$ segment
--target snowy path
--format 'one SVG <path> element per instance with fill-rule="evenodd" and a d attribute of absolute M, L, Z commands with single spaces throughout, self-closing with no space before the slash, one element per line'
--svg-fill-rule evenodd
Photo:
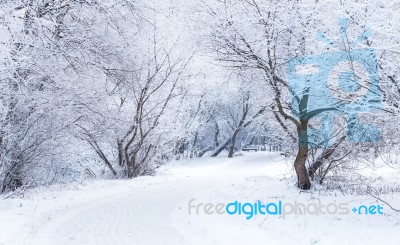
<path fill-rule="evenodd" d="M 173 211 L 175 201 L 185 199 L 184 192 L 176 189 L 177 182 L 143 190 L 105 200 L 94 203 L 84 207 L 80 207 L 62 217 L 55 217 L 55 220 L 48 222 L 38 233 L 27 238 L 27 244 L 35 244 L 39 245 L 50 244 L 146 244 L 165 244 L 169 243 L 176 244 L 180 241 L 179 232 L 172 228 L 169 224 L 170 222 L 167 215 Z"/>
<path fill-rule="evenodd" d="M 187 244 L 180 232 L 171 225 L 172 220 L 171 215 L 180 202 L 190 200 L 196 192 L 209 189 L 219 184 L 224 180 L 231 182 L 243 175 L 247 172 L 235 166 L 241 159 L 230 160 L 227 164 L 225 159 L 216 161 L 214 166 L 210 164 L 202 165 L 197 168 L 188 168 L 178 169 L 173 173 L 177 179 L 159 183 L 138 191 L 133 190 L 91 203 L 71 208 L 58 214 L 51 215 L 48 220 L 21 241 L 22 244 L 38 245 L 69 244 L 181 244 Z"/>
<path fill-rule="evenodd" d="M 47 198 L 42 201 L 38 196 L 32 200 L 7 200 L 0 208 L 10 215 L 1 218 L 12 219 L 13 211 L 19 214 L 20 220 L 5 233 L 4 221 L 0 226 L 0 245 L 45 245 L 94 244 L 103 245 L 147 244 L 151 245 L 166 244 L 260 244 L 266 241 L 270 244 L 290 244 L 294 242 L 301 244 L 346 244 L 341 237 L 349 237 L 349 243 L 371 244 L 379 240 L 390 244 L 397 239 L 389 235 L 399 228 L 399 216 L 371 217 L 321 217 L 293 216 L 285 219 L 257 217 L 249 221 L 242 216 L 216 215 L 188 215 L 188 201 L 194 198 L 199 202 L 225 203 L 235 200 L 243 200 L 252 201 L 257 199 L 278 198 L 289 201 L 296 200 L 308 201 L 314 198 L 312 194 L 299 193 L 296 189 L 289 186 L 281 178 L 290 171 L 290 166 L 284 163 L 279 155 L 264 153 L 256 153 L 232 159 L 209 159 L 205 162 L 193 162 L 165 168 L 156 177 L 144 177 L 129 181 L 108 181 L 101 182 L 104 186 L 94 184 L 79 191 L 57 192 L 50 199 L 47 192 L 41 194 Z M 365 201 L 367 197 L 358 197 L 347 196 L 340 198 L 350 202 Z M 17 206 L 19 201 L 24 208 L 15 208 L 5 209 L 7 203 Z M 339 198 L 328 196 L 317 196 L 334 202 Z M 397 195 L 394 200 L 400 200 Z"/>

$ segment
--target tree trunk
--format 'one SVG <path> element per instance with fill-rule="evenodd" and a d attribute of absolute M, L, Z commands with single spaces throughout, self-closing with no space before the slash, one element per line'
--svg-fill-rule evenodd
<path fill-rule="evenodd" d="M 308 134 L 307 130 L 308 124 L 308 119 L 304 119 L 306 120 L 301 120 L 300 125 L 298 129 L 298 140 L 299 138 L 298 150 L 296 158 L 294 162 L 294 166 L 298 180 L 297 183 L 298 188 L 302 190 L 307 190 L 311 188 L 311 184 L 309 176 L 305 165 L 308 155 Z"/>
<path fill-rule="evenodd" d="M 220 131 L 219 133 L 219 127 L 217 122 L 216 121 L 214 125 L 215 125 L 214 141 L 214 148 L 216 148 L 219 146 L 219 142 L 218 140 Z"/>
<path fill-rule="evenodd" d="M 193 143 L 191 147 L 190 154 L 190 156 L 188 157 L 193 158 L 196 146 L 198 139 L 198 131 L 196 131 Z"/>
<path fill-rule="evenodd" d="M 134 170 L 134 168 L 132 164 L 130 163 L 126 164 L 128 165 L 127 168 L 127 175 L 129 179 L 130 177 L 130 179 L 135 177 Z"/>
<path fill-rule="evenodd" d="M 219 155 L 223 150 L 224 149 L 226 148 L 231 141 L 231 138 L 227 138 L 229 139 L 225 139 L 225 141 L 221 144 L 212 152 L 211 157 L 215 157 Z"/>
<path fill-rule="evenodd" d="M 232 158 L 234 153 L 235 144 L 237 136 L 240 130 L 240 128 L 237 128 L 234 132 L 231 138 L 231 145 L 229 151 L 228 158 Z"/>
<path fill-rule="evenodd" d="M 308 147 L 300 147 L 297 154 L 294 164 L 294 166 L 298 180 L 297 183 L 298 188 L 303 189 L 301 190 L 306 190 L 310 189 L 311 185 L 311 184 L 307 171 L 305 164 L 307 159 L 308 153 Z"/>

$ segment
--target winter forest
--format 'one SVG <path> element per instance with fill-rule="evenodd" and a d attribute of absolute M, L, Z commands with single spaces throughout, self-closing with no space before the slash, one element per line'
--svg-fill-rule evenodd
<path fill-rule="evenodd" d="M 400 163 L 400 72 L 400 1 L 378 0 L 284 0 L 0 0 L 0 198 L 10 202 L 43 194 L 41 188 L 65 188 L 98 181 L 106 186 L 108 182 L 153 185 L 171 171 L 177 171 L 176 178 L 199 175 L 204 188 L 216 188 L 228 174 L 211 179 L 215 174 L 232 171 L 232 185 L 254 167 L 251 177 L 258 185 L 243 184 L 243 191 L 257 190 L 265 195 L 271 189 L 280 193 L 274 196 L 312 195 L 322 191 L 327 196 L 343 196 L 344 200 L 357 195 L 384 206 L 388 231 L 376 236 L 394 245 L 390 230 L 400 224 Z M 116 240 L 94 244 L 187 244 L 167 239 L 152 243 Z M 297 240 L 299 244 L 333 244 L 335 238 L 324 240 L 317 235 L 305 240 Z M 191 244 L 206 244 L 209 238 L 193 235 Z M 32 242 L 19 243 L 13 238 L 3 241 L 0 234 L 0 244 L 37 244 Z M 276 182 L 262 182 L 261 174 L 271 174 Z M 181 198 L 172 193 L 166 199 L 180 198 L 187 210 L 189 198 Z M 271 244 L 289 244 L 297 239 L 276 240 Z M 223 191 L 212 194 L 211 201 L 225 195 Z M 208 216 L 195 223 L 199 226 L 211 220 Z M 263 166 L 276 163 L 277 168 L 263 170 Z M 227 244 L 225 240 L 214 239 L 215 244 Z M 207 165 L 200 171 L 196 166 L 203 162 Z M 165 177 L 165 186 L 173 177 Z M 76 244 L 92 244 L 74 240 Z M 231 244 L 243 244 L 234 239 Z M 176 186 L 186 186 L 183 181 Z"/>

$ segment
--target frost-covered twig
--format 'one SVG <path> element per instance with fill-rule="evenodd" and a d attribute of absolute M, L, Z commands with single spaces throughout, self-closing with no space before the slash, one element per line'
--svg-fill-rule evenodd
<path fill-rule="evenodd" d="M 396 209 L 392 207 L 389 203 L 374 195 L 368 190 L 373 189 L 375 188 L 368 186 L 367 188 L 367 192 L 365 192 L 374 198 L 384 203 L 389 206 L 392 210 L 396 212 L 400 212 L 400 209 Z"/>

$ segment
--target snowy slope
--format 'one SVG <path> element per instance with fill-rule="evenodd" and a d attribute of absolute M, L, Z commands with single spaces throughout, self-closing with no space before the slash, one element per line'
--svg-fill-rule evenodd
<path fill-rule="evenodd" d="M 11 198 L 0 201 L 0 244 L 5 245 L 24 244 L 29 245 L 102 244 L 249 244 L 398 244 L 400 239 L 397 233 L 400 227 L 400 215 L 370 196 L 357 196 L 345 195 L 339 192 L 328 192 L 315 189 L 307 193 L 296 190 L 290 177 L 291 167 L 280 155 L 273 153 L 250 153 L 233 159 L 219 158 L 181 161 L 162 168 L 155 177 L 142 177 L 129 181 L 99 181 L 75 187 L 74 190 L 37 189 L 29 191 L 23 199 Z M 302 214 L 282 216 L 257 215 L 247 221 L 246 215 L 207 215 L 203 212 L 196 213 L 194 208 L 189 216 L 189 202 L 193 199 L 192 204 L 207 203 L 254 202 L 258 201 L 291 203 L 296 202 L 349 203 L 349 207 L 360 205 L 383 205 L 384 215 L 362 215 L 351 213 L 344 215 L 335 214 L 320 215 Z M 400 207 L 400 193 L 379 196 L 396 207 Z"/>

